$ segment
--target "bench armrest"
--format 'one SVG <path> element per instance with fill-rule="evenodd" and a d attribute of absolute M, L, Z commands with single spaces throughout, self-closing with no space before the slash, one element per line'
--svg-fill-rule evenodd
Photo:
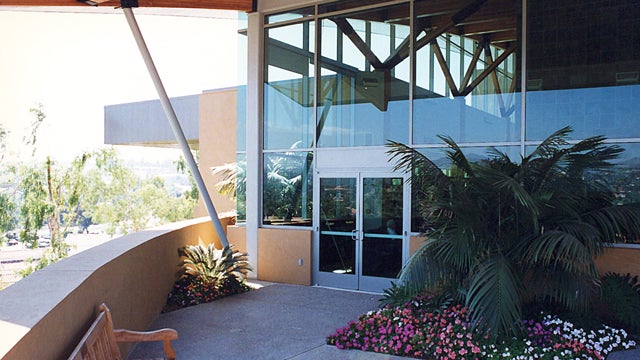
<path fill-rule="evenodd" d="M 123 329 L 114 329 L 114 335 L 117 342 L 133 342 L 156 341 L 166 341 L 174 340 L 178 339 L 178 334 L 176 330 L 170 329 L 163 329 L 152 331 L 144 332 L 127 330 Z"/>
<path fill-rule="evenodd" d="M 163 341 L 166 359 L 173 360 L 176 358 L 176 354 L 171 345 L 170 341 L 178 339 L 178 334 L 176 330 L 170 329 L 163 329 L 146 332 L 135 331 L 120 329 L 114 329 L 113 333 L 117 342 L 136 342 L 159 341 Z"/>

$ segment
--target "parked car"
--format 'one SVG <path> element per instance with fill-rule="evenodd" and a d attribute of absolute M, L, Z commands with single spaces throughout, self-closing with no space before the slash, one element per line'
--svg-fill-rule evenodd
<path fill-rule="evenodd" d="M 50 246 L 50 240 L 45 238 L 39 238 L 38 241 L 38 247 L 46 247 Z"/>
<path fill-rule="evenodd" d="M 9 247 L 10 246 L 18 245 L 19 243 L 20 242 L 16 239 L 14 238 L 10 238 L 12 239 L 9 239 L 7 243 L 8 243 Z"/>

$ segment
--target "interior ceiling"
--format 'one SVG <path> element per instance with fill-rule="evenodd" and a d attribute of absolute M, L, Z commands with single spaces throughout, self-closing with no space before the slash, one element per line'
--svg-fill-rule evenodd
<path fill-rule="evenodd" d="M 253 11 L 253 0 L 162 0 L 138 0 L 139 7 L 177 8 L 213 9 L 224 10 L 234 10 L 248 12 Z M 0 0 L 0 6 L 88 6 L 76 0 Z M 100 3 L 100 6 L 115 7 L 120 7 L 120 0 L 93 0 L 97 3 Z"/>
<path fill-rule="evenodd" d="M 486 41 L 495 46 L 505 48 L 517 40 L 517 0 L 429 0 L 415 2 L 415 13 L 418 20 L 416 25 L 426 33 L 430 32 L 439 34 L 446 33 L 464 36 L 480 42 Z M 395 23 L 409 26 L 408 10 L 404 5 L 389 7 L 383 10 L 365 11 L 357 15 L 351 14 L 347 17 L 364 20 Z M 341 10 L 339 2 L 331 10 Z"/>

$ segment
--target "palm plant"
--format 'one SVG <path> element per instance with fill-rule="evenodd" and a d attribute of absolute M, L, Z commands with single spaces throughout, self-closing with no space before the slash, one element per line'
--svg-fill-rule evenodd
<path fill-rule="evenodd" d="M 242 161 L 235 163 L 229 163 L 211 168 L 212 174 L 216 176 L 220 176 L 221 180 L 216 185 L 219 193 L 227 196 L 233 200 L 237 200 L 238 193 L 242 194 L 246 193 L 246 161 Z"/>
<path fill-rule="evenodd" d="M 421 216 L 428 222 L 427 240 L 409 260 L 399 275 L 399 283 L 415 293 L 422 291 L 447 292 L 463 301 L 470 310 L 474 322 L 484 329 L 491 329 L 494 334 L 512 335 L 518 332 L 523 306 L 534 301 L 577 311 L 587 309 L 599 274 L 593 259 L 602 253 L 605 245 L 640 234 L 640 208 L 636 205 L 613 205 L 614 196 L 599 175 L 612 166 L 610 161 L 618 156 L 623 149 L 605 144 L 602 136 L 592 137 L 571 145 L 566 140 L 572 128 L 566 127 L 549 136 L 530 154 L 517 163 L 495 148 L 491 148 L 487 160 L 470 163 L 452 138 L 440 136 L 447 146 L 446 154 L 453 165 L 447 174 L 417 150 L 397 142 L 390 142 L 388 153 L 397 170 L 410 172 L 414 198 L 418 199 Z"/>
<path fill-rule="evenodd" d="M 239 281 L 243 279 L 252 268 L 247 260 L 247 254 L 232 249 L 233 245 L 218 250 L 212 243 L 206 247 L 202 245 L 186 246 L 179 250 L 179 255 L 184 257 L 180 265 L 182 274 L 201 278 L 207 281 L 213 281 L 219 284 L 232 277 Z"/>

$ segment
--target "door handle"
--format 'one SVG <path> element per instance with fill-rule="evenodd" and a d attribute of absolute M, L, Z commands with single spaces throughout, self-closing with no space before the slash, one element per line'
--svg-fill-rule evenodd
<path fill-rule="evenodd" d="M 353 229 L 351 233 L 352 237 L 352 240 L 356 241 L 359 240 L 359 231 L 354 229 L 354 231 Z"/>

